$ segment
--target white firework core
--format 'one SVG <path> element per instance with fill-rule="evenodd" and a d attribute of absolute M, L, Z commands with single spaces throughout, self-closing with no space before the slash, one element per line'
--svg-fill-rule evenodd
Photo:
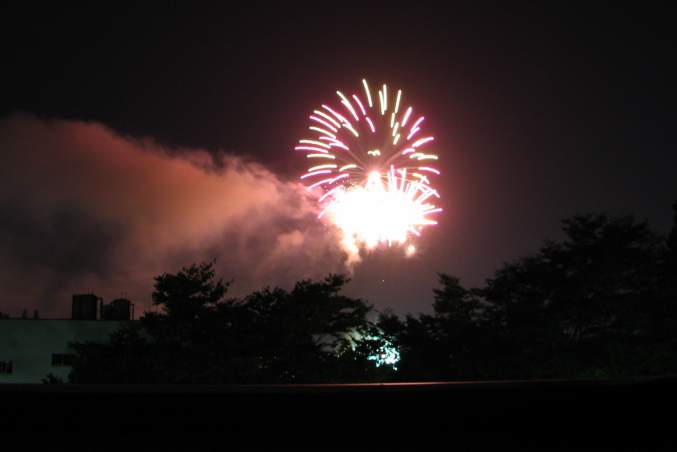
<path fill-rule="evenodd" d="M 402 91 L 398 90 L 395 98 L 389 100 L 387 86 L 383 84 L 374 103 L 367 82 L 362 80 L 367 102 L 363 102 L 358 94 L 348 97 L 337 91 L 342 108 L 325 105 L 313 112 L 309 129 L 315 135 L 300 140 L 296 150 L 306 152 L 306 157 L 313 160 L 307 171 L 301 177 L 308 190 L 318 190 L 322 212 L 318 216 L 334 224 L 342 232 L 342 245 L 351 257 L 359 259 L 360 250 L 371 250 L 379 246 L 402 246 L 407 257 L 417 252 L 413 242 L 425 226 L 437 224 L 430 216 L 442 211 L 432 203 L 439 195 L 428 178 L 440 175 L 439 170 L 430 165 L 438 160 L 438 156 L 424 149 L 435 139 L 431 136 L 418 137 L 424 117 L 410 121 L 413 107 L 401 108 Z"/>

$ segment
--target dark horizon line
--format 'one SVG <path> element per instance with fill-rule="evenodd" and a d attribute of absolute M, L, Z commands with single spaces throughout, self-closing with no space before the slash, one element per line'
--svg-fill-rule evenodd
<path fill-rule="evenodd" d="M 677 385 L 677 373 L 658 376 L 643 376 L 608 378 L 609 377 L 597 378 L 591 377 L 583 378 L 493 380 L 458 380 L 366 383 L 337 383 L 263 384 L 219 384 L 169 383 L 151 384 L 126 383 L 120 384 L 73 384 L 69 383 L 53 385 L 40 383 L 8 383 L 0 385 L 0 393 L 7 392 L 41 393 L 45 392 L 76 393 L 153 393 L 157 394 L 168 393 L 186 393 L 190 394 L 211 393 L 275 393 L 300 392 L 317 393 L 377 391 L 386 392 L 455 391 L 471 387 L 478 388 L 499 389 L 511 388 L 515 389 L 540 387 L 544 389 L 550 388 L 581 387 L 631 387 L 662 384 Z"/>

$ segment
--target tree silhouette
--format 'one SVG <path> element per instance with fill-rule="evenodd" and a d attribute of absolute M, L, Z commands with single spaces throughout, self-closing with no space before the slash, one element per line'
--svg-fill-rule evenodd
<path fill-rule="evenodd" d="M 187 268 L 183 268 L 178 274 L 164 274 L 155 278 L 155 290 L 152 295 L 153 303 L 162 307 L 166 314 L 166 318 L 181 323 L 192 321 L 209 312 L 221 301 L 227 290 L 228 284 L 224 284 L 222 280 L 215 281 L 214 262 L 210 263 L 194 264 Z"/>
<path fill-rule="evenodd" d="M 75 341 L 69 345 L 74 354 L 74 363 L 68 378 L 69 383 L 121 383 L 130 384 L 159 383 L 164 380 L 158 374 L 163 370 L 158 365 L 157 350 L 152 347 L 149 339 L 139 324 L 132 324 L 121 328 L 110 336 L 110 341 L 103 343 L 88 341 L 80 343 Z"/>
<path fill-rule="evenodd" d="M 644 223 L 629 216 L 611 217 L 605 214 L 575 215 L 563 221 L 564 241 L 547 241 L 537 253 L 506 263 L 481 288 L 465 289 L 456 277 L 439 274 L 440 287 L 434 290 L 434 315 L 407 316 L 403 321 L 395 316 L 383 316 L 379 324 L 395 336 L 402 355 L 400 378 L 453 379 L 578 377 L 651 374 L 669 372 L 675 368 L 674 308 L 677 297 L 668 290 L 676 279 L 668 276 L 671 248 Z M 660 261 L 668 263 L 661 268 Z"/>
<path fill-rule="evenodd" d="M 673 205 L 673 224 L 666 241 L 667 243 L 668 254 L 670 257 L 671 264 L 677 264 L 677 201 Z"/>
<path fill-rule="evenodd" d="M 148 313 L 115 333 L 107 343 L 72 343 L 77 358 L 70 376 L 71 382 L 186 383 L 290 383 L 448 379 L 545 378 L 667 374 L 677 372 L 677 202 L 674 225 L 666 238 L 653 233 L 646 223 L 629 216 L 611 216 L 601 213 L 572 216 L 562 221 L 563 240 L 545 242 L 537 252 L 504 264 L 479 288 L 466 288 L 453 275 L 439 274 L 434 294 L 433 313 L 400 317 L 388 310 L 381 312 L 375 322 L 367 320 L 374 308 L 365 301 L 340 294 L 348 279 L 342 275 L 330 275 L 322 281 L 301 280 L 290 290 L 266 287 L 241 298 L 225 298 L 229 284 L 215 278 L 214 263 L 194 264 L 174 274 L 156 276 L 153 303 L 161 308 L 160 313 Z M 380 364 L 393 347 L 399 352 L 400 361 L 394 366 Z"/>
<path fill-rule="evenodd" d="M 667 236 L 660 265 L 660 274 L 659 293 L 650 312 L 652 320 L 651 328 L 656 338 L 656 343 L 652 344 L 652 359 L 645 373 L 663 373 L 667 371 L 677 372 L 677 201 L 673 206 L 673 224 Z M 665 363 L 670 363 L 666 369 Z"/>
<path fill-rule="evenodd" d="M 77 359 L 70 376 L 71 382 L 267 383 L 340 381 L 346 378 L 370 379 L 387 376 L 387 370 L 376 368 L 368 358 L 382 343 L 367 315 L 373 308 L 362 300 L 349 298 L 339 293 L 349 279 L 341 275 L 330 275 L 323 282 L 299 281 L 290 293 L 280 288 L 265 288 L 242 299 L 224 299 L 228 284 L 215 280 L 213 262 L 190 266 L 175 274 L 164 274 L 155 278 L 154 303 L 162 308 L 162 313 L 146 313 L 137 325 L 131 325 L 116 332 L 106 344 L 89 343 L 71 344 Z"/>
<path fill-rule="evenodd" d="M 520 372 L 529 372 L 530 363 L 538 363 L 540 376 L 578 375 L 602 369 L 607 374 L 623 373 L 619 366 L 629 369 L 633 348 L 649 334 L 651 302 L 656 299 L 657 263 L 660 250 L 660 239 L 649 230 L 646 222 L 638 222 L 629 216 L 611 218 L 604 214 L 578 215 L 563 221 L 563 229 L 567 238 L 562 242 L 547 242 L 536 255 L 523 258 L 506 265 L 477 292 L 498 309 L 494 311 L 504 328 L 505 341 L 512 342 L 514 351 L 524 358 Z"/>

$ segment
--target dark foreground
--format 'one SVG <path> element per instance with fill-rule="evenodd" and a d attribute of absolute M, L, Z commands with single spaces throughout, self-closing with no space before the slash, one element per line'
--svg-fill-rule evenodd
<path fill-rule="evenodd" d="M 305 446 L 316 449 L 398 445 L 430 449 L 441 441 L 449 446 L 490 444 L 508 446 L 535 446 L 539 448 L 657 448 L 671 451 L 676 444 L 677 378 L 602 381 L 556 381 L 276 386 L 198 386 L 0 385 L 0 431 L 80 432 L 86 430 L 111 438 L 123 432 L 152 432 L 155 438 L 173 438 L 177 433 L 202 440 L 211 435 L 227 438 L 228 444 Z"/>

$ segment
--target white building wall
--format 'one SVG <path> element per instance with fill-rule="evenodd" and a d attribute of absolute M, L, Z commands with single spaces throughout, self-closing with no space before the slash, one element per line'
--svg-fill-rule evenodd
<path fill-rule="evenodd" d="M 103 342 L 107 341 L 110 335 L 126 322 L 122 321 L 86 320 L 14 319 L 0 319 L 0 362 L 12 362 L 12 373 L 0 373 L 0 384 L 7 383 L 40 383 L 45 376 L 50 373 L 66 381 L 71 367 L 63 366 L 52 366 L 52 354 L 59 353 L 64 354 L 69 353 L 68 342 L 77 342 L 94 341 Z"/>

